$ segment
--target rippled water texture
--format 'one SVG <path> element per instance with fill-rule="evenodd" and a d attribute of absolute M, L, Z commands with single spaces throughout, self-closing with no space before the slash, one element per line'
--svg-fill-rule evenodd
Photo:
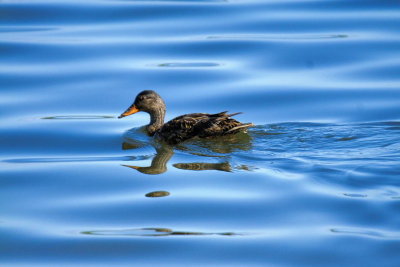
<path fill-rule="evenodd" d="M 270 266 L 400 266 L 400 7 L 398 1 L 231 0 L 109 1 L 104 0 L 70 1 L 0 1 L 0 265 L 5 266 Z M 157 90 L 167 104 L 167 119 L 190 112 L 245 112 L 235 117 L 242 122 L 252 122 L 256 125 L 245 133 L 207 140 L 193 140 L 172 147 L 157 142 L 146 136 L 143 126 L 150 120 L 143 112 L 117 121 L 117 116 L 129 106 L 138 92 L 145 89 Z"/>

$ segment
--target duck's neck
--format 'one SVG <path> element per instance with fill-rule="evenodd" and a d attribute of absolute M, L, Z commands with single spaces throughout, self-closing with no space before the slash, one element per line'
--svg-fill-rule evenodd
<path fill-rule="evenodd" d="M 164 107 L 160 107 L 156 109 L 149 112 L 150 116 L 150 124 L 146 127 L 147 131 L 150 136 L 153 136 L 156 132 L 158 130 L 162 127 L 164 123 L 165 109 Z"/>

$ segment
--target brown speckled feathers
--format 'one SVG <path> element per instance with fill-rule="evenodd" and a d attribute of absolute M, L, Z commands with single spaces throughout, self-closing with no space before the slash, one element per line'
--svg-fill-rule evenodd
<path fill-rule="evenodd" d="M 167 143 L 174 144 L 196 137 L 204 138 L 236 133 L 252 125 L 251 123 L 247 123 L 243 124 L 229 117 L 239 114 L 240 113 L 230 114 L 226 114 L 226 111 L 216 114 L 196 113 L 183 115 L 171 120 L 162 126 L 160 130 L 156 132 L 156 137 L 166 141 Z"/>

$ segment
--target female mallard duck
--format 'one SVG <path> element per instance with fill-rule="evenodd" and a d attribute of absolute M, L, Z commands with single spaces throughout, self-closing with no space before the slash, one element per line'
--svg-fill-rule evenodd
<path fill-rule="evenodd" d="M 151 136 L 155 136 L 157 139 L 162 140 L 170 144 L 176 144 L 189 139 L 197 137 L 203 138 L 233 134 L 244 130 L 253 125 L 252 123 L 241 123 L 229 117 L 241 113 L 226 114 L 226 111 L 215 114 L 197 113 L 183 115 L 175 118 L 164 124 L 165 106 L 164 102 L 156 92 L 149 90 L 145 90 L 138 94 L 133 104 L 117 118 L 121 118 L 135 113 L 139 111 L 143 111 L 150 114 L 150 124 L 146 126 L 147 133 Z"/>

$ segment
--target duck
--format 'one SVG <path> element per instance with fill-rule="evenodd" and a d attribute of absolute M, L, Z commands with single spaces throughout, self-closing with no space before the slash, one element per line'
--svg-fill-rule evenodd
<path fill-rule="evenodd" d="M 145 128 L 148 135 L 168 144 L 173 145 L 183 142 L 190 139 L 199 138 L 210 138 L 214 137 L 234 134 L 246 130 L 254 124 L 250 123 L 242 123 L 230 117 L 241 114 L 241 112 L 229 114 L 225 111 L 214 114 L 202 113 L 192 113 L 179 116 L 165 123 L 164 122 L 166 107 L 164 102 L 159 94 L 152 90 L 144 90 L 137 95 L 132 105 L 118 117 L 119 119 L 136 113 L 140 111 L 150 114 L 150 122 Z"/>

